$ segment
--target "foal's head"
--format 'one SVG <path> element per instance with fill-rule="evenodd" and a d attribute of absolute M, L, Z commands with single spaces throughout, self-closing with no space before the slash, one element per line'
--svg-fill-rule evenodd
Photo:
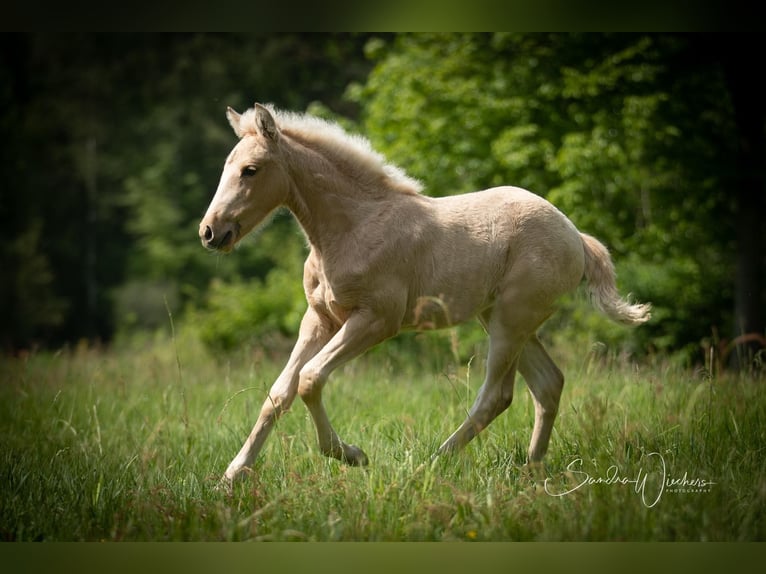
<path fill-rule="evenodd" d="M 279 155 L 280 132 L 271 113 L 258 103 L 254 107 L 241 115 L 231 108 L 227 108 L 227 117 L 235 133 L 240 139 L 227 158 L 216 193 L 200 225 L 199 234 L 204 246 L 209 249 L 227 252 L 270 213 L 284 202 L 288 192 L 288 180 Z"/>

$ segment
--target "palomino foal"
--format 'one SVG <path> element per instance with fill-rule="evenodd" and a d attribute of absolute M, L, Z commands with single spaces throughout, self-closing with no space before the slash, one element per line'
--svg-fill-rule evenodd
<path fill-rule="evenodd" d="M 535 334 L 553 311 L 556 298 L 576 288 L 584 278 L 594 305 L 614 320 L 635 326 L 649 319 L 649 305 L 633 304 L 621 299 L 616 289 L 614 269 L 606 248 L 593 237 L 580 233 L 562 213 L 542 198 L 520 188 L 504 187 L 437 199 L 420 194 L 420 185 L 371 150 L 367 141 L 347 134 L 336 125 L 309 116 L 284 113 L 257 104 L 241 115 L 229 108 L 226 115 L 239 140 L 226 160 L 218 188 L 198 231 L 205 248 L 226 252 L 276 208 L 285 205 L 296 217 L 311 244 L 302 279 L 308 304 L 297 340 L 286 365 L 269 392 L 251 434 L 224 473 L 227 485 L 251 466 L 278 417 L 300 396 L 314 420 L 321 452 L 352 465 L 366 465 L 367 457 L 359 447 L 343 442 L 332 427 L 322 402 L 322 390 L 332 370 L 404 329 L 439 328 L 478 318 L 490 337 L 485 380 L 466 419 L 438 450 L 438 454 L 459 450 L 511 404 L 517 370 L 524 377 L 535 404 L 535 420 L 528 452 L 529 461 L 539 461 L 546 453 L 563 386 L 563 377 Z"/>

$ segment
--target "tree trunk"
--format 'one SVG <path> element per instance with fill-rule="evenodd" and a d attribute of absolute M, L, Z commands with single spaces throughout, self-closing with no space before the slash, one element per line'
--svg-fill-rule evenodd
<path fill-rule="evenodd" d="M 723 45 L 723 66 L 733 105 L 738 135 L 738 171 L 734 183 L 733 197 L 736 203 L 737 252 L 736 256 L 735 313 L 734 337 L 744 341 L 730 354 L 734 366 L 745 367 L 762 345 L 764 330 L 763 304 L 765 255 L 766 217 L 766 88 L 750 63 L 753 55 L 762 52 L 764 42 L 756 36 L 736 35 L 719 36 Z M 748 337 L 742 335 L 760 335 L 760 339 Z"/>

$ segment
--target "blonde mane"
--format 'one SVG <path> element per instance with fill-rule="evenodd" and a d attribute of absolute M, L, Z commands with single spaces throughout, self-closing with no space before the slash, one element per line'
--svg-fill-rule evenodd
<path fill-rule="evenodd" d="M 368 179 L 372 176 L 384 176 L 395 190 L 407 193 L 420 193 L 423 187 L 421 183 L 408 175 L 398 166 L 388 163 L 382 155 L 373 150 L 369 140 L 359 135 L 349 133 L 336 123 L 310 115 L 278 110 L 271 105 L 266 105 L 267 109 L 271 112 L 280 130 L 290 137 L 314 149 L 319 150 L 327 157 L 348 166 L 352 166 L 358 177 Z M 257 133 L 254 109 L 249 109 L 241 115 L 240 128 L 247 133 Z"/>

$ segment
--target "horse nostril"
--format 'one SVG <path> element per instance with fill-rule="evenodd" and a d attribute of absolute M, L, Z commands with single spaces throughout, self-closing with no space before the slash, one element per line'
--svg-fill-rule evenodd
<path fill-rule="evenodd" d="M 199 231 L 199 235 L 204 247 L 211 250 L 216 250 L 229 251 L 231 246 L 235 242 L 236 232 L 232 224 L 225 222 L 216 226 L 217 233 L 211 225 L 201 224 Z"/>

